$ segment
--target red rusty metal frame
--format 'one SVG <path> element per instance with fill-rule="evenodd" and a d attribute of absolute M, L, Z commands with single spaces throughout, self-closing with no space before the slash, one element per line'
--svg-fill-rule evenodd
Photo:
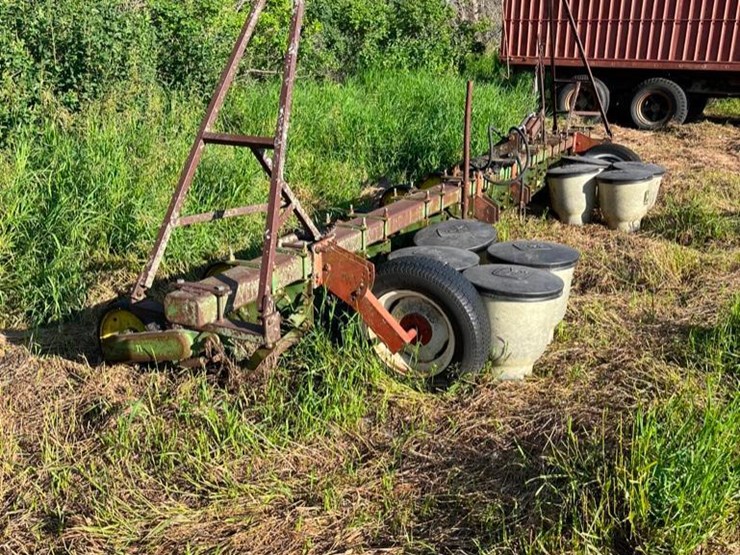
<path fill-rule="evenodd" d="M 613 134 L 604 109 L 602 101 L 599 95 L 589 61 L 587 57 L 583 43 L 579 35 L 577 28 L 568 0 L 560 0 L 561 5 L 568 17 L 569 26 L 577 46 L 581 63 L 587 74 L 598 105 L 599 111 L 606 134 L 611 138 Z M 557 0 L 547 0 L 550 38 L 550 62 L 551 84 L 551 96 L 553 107 L 553 133 L 558 133 L 557 93 L 556 89 L 558 81 L 556 74 L 556 56 L 558 41 L 558 31 L 556 23 L 557 16 L 555 7 Z M 577 84 L 576 95 L 580 90 L 580 84 Z M 569 113 L 568 124 L 570 119 Z"/>
<path fill-rule="evenodd" d="M 271 288 L 279 230 L 291 214 L 295 214 L 312 240 L 320 239 L 321 234 L 284 179 L 287 139 L 301 30 L 305 8 L 305 0 L 295 0 L 285 61 L 276 132 L 273 138 L 219 133 L 212 130 L 237 73 L 238 66 L 254 33 L 267 0 L 256 0 L 224 69 L 195 139 L 150 255 L 130 294 L 132 301 L 142 300 L 153 283 L 174 228 L 261 212 L 268 213 L 259 286 L 265 335 L 271 343 L 280 335 L 280 322 L 274 307 Z M 179 215 L 192 184 L 206 145 L 223 145 L 249 148 L 270 179 L 269 203 L 184 216 Z M 269 149 L 275 150 L 273 160 L 266 159 L 264 152 Z"/>
<path fill-rule="evenodd" d="M 586 31 L 582 36 L 592 67 L 655 70 L 740 71 L 738 7 L 737 1 L 695 0 L 667 0 L 660 2 L 593 0 L 571 0 L 571 7 L 581 28 Z M 516 65 L 535 65 L 537 56 L 535 27 L 532 20 L 537 17 L 546 0 L 506 0 L 504 7 L 501 53 L 508 63 Z M 561 40 L 556 55 L 558 66 L 580 66 L 581 62 L 575 48 Z M 567 19 L 561 10 L 556 24 L 562 29 L 568 26 Z"/>
<path fill-rule="evenodd" d="M 285 220 L 284 215 L 294 211 L 301 221 L 313 240 L 318 240 L 322 235 L 307 215 L 302 214 L 297 198 L 290 194 L 289 203 L 282 216 L 280 212 L 280 204 L 284 191 L 289 191 L 284 178 L 288 133 L 301 31 L 305 8 L 305 0 L 296 0 L 290 30 L 290 43 L 285 57 L 283 82 L 280 97 L 277 128 L 275 138 L 275 152 L 271 172 L 271 182 L 263 250 L 260 272 L 260 281 L 258 295 L 266 345 L 274 344 L 280 337 L 280 316 L 276 310 L 272 290 L 272 284 L 277 244 L 281 225 Z"/>
<path fill-rule="evenodd" d="M 470 151 L 472 118 L 472 108 L 473 82 L 469 80 L 467 83 L 467 88 L 465 108 L 464 127 L 463 154 L 463 189 L 464 193 L 462 196 L 462 218 L 465 219 L 469 216 L 470 179 L 470 167 L 471 155 Z"/>
<path fill-rule="evenodd" d="M 415 332 L 404 330 L 372 294 L 374 266 L 355 253 L 366 254 L 370 246 L 386 242 L 394 235 L 439 217 L 449 208 L 462 209 L 463 218 L 472 216 L 493 223 L 499 219 L 499 208 L 485 193 L 480 173 L 475 175 L 475 192 L 470 187 L 470 142 L 472 111 L 472 83 L 468 83 L 465 112 L 464 170 L 439 185 L 412 194 L 385 207 L 338 224 L 323 237 L 284 179 L 288 132 L 305 0 L 295 0 L 288 47 L 285 57 L 277 125 L 275 137 L 258 137 L 217 133 L 212 131 L 247 45 L 267 0 L 254 0 L 254 5 L 225 68 L 192 147 L 150 257 L 130 294 L 133 301 L 141 300 L 151 286 L 173 230 L 178 227 L 260 212 L 268 213 L 261 259 L 238 265 L 220 274 L 195 283 L 181 283 L 165 297 L 164 307 L 167 320 L 194 330 L 209 331 L 241 338 L 252 338 L 267 347 L 278 346 L 281 339 L 281 323 L 272 292 L 301 281 L 310 281 L 314 287 L 324 286 L 359 312 L 367 324 L 394 353 L 413 340 Z M 180 213 L 206 144 L 248 147 L 270 179 L 269 203 L 184 216 Z M 565 150 L 588 144 L 588 137 L 577 134 L 545 137 L 543 117 L 529 117 L 521 126 L 534 143 L 541 137 L 538 151 L 556 155 Z M 278 247 L 280 229 L 293 213 L 304 227 L 305 239 Z M 227 314 L 256 302 L 260 316 L 259 324 L 230 321 Z M 528 191 L 521 189 L 520 201 L 529 201 Z M 273 160 L 266 158 L 264 151 L 274 149 Z"/>
<path fill-rule="evenodd" d="M 275 256 L 274 286 L 276 290 L 305 279 L 313 279 L 315 287 L 321 283 L 319 276 L 323 263 L 322 245 L 330 240 L 343 249 L 355 253 L 365 253 L 368 247 L 387 241 L 392 236 L 411 226 L 421 224 L 449 209 L 461 205 L 462 187 L 458 184 L 444 183 L 403 198 L 386 207 L 356 217 L 350 221 L 340 222 L 329 232 L 328 237 L 317 242 L 296 244 L 294 248 L 280 249 Z M 221 319 L 225 306 L 227 311 L 235 310 L 259 300 L 260 261 L 256 260 L 249 263 L 236 266 L 222 273 L 193 284 L 185 283 L 165 296 L 165 314 L 168 321 L 194 329 L 215 329 L 209 326 Z M 310 255 L 304 258 L 303 250 L 304 245 Z"/>
<path fill-rule="evenodd" d="M 595 139 L 589 136 L 579 132 L 575 132 L 572 136 L 571 143 L 572 141 L 572 149 L 574 153 L 581 153 L 586 151 L 592 147 L 603 143 L 604 141 L 599 139 Z"/>
<path fill-rule="evenodd" d="M 486 195 L 484 185 L 483 175 L 479 172 L 476 174 L 475 195 L 473 199 L 473 208 L 474 218 L 478 220 L 493 224 L 499 220 L 500 214 L 500 207 Z"/>
<path fill-rule="evenodd" d="M 404 330 L 373 294 L 371 290 L 375 277 L 375 266 L 363 258 L 339 246 L 332 240 L 317 249 L 321 256 L 321 269 L 316 271 L 320 284 L 325 286 L 336 296 L 358 311 L 366 324 L 390 350 L 394 354 L 413 341 L 416 336 L 416 329 Z"/>

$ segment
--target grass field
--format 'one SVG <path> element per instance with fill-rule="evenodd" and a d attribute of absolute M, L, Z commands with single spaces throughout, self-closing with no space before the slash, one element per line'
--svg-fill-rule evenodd
<path fill-rule="evenodd" d="M 205 107 L 201 102 L 146 89 L 92 105 L 79 116 L 52 109 L 44 127 L 24 129 L 14 135 L 0 159 L 0 326 L 39 325 L 82 309 L 93 287 L 117 273 L 129 276 L 143 265 Z M 457 163 L 461 151 L 465 80 L 417 73 L 370 73 L 343 83 L 300 81 L 296 91 L 287 178 L 311 209 L 325 211 L 357 201 L 365 188 L 383 178 L 397 182 L 418 179 L 425 174 Z M 248 151 L 215 147 L 207 152 L 185 211 L 200 211 L 263 201 L 268 186 L 261 170 Z M 244 227 L 244 220 L 183 230 L 175 235 L 163 270 L 168 273 L 184 272 L 227 253 L 229 245 L 238 251 L 260 240 L 260 221 L 254 218 Z M 266 135 L 274 134 L 279 83 L 261 83 L 236 89 L 222 115 L 221 130 Z M 524 80 L 518 86 L 480 85 L 476 91 L 477 106 L 474 144 L 477 152 L 487 149 L 486 128 L 488 121 L 505 128 L 518 122 L 532 104 L 531 86 Z"/>
<path fill-rule="evenodd" d="M 152 238 L 200 110 L 184 100 L 153 95 L 134 108 L 102 103 L 79 117 L 58 117 L 42 130 L 26 130 L 3 154 L 0 188 L 1 318 L 13 327 L 73 315 L 25 340 L 0 346 L 0 553 L 565 553 L 734 554 L 740 551 L 740 202 L 740 128 L 705 121 L 656 133 L 617 129 L 616 139 L 669 169 L 657 205 L 638 234 L 620 235 L 596 224 L 574 229 L 549 218 L 506 215 L 498 226 L 500 236 L 559 240 L 582 250 L 568 314 L 530 381 L 499 384 L 486 372 L 474 383 L 437 394 L 387 373 L 367 351 L 354 320 L 346 322 L 341 342 L 319 327 L 284 357 L 277 372 L 238 385 L 229 379 L 229 367 L 213 373 L 96 364 L 94 334 L 95 306 L 132 278 Z M 381 178 L 410 179 L 458 159 L 463 89 L 460 79 L 447 82 L 410 75 L 352 81 L 346 87 L 305 85 L 297 100 L 290 178 L 303 197 L 318 210 L 355 201 L 364 186 Z M 252 198 L 258 169 L 226 151 L 205 160 L 199 207 Z M 166 272 L 177 273 L 233 246 L 241 249 L 254 239 L 253 230 L 226 225 L 212 235 L 201 232 L 176 238 Z M 492 119 L 504 127 L 527 109 L 527 87 L 504 92 L 492 86 L 477 88 L 476 150 L 484 149 L 483 124 Z M 255 132 L 268 130 L 246 105 L 267 106 L 269 96 L 239 91 L 223 127 Z"/>

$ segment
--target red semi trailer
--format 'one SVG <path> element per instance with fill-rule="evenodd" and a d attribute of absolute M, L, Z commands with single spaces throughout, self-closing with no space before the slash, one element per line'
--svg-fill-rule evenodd
<path fill-rule="evenodd" d="M 558 109 L 568 110 L 576 89 L 574 81 L 586 81 L 577 41 L 568 17 L 568 7 L 575 22 L 575 28 L 595 77 L 595 85 L 604 104 L 624 111 L 635 126 L 644 129 L 657 129 L 672 121 L 682 123 L 700 116 L 709 98 L 740 96 L 740 0 L 569 0 L 566 6 L 566 0 L 504 0 L 501 57 L 511 65 L 529 67 L 537 65 L 543 52 L 547 64 L 553 63 L 556 75 Z M 593 93 L 586 84 L 578 96 L 578 103 L 593 104 Z"/>

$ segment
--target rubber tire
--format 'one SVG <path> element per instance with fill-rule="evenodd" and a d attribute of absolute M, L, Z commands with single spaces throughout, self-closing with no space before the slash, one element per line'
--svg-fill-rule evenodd
<path fill-rule="evenodd" d="M 705 96 L 691 94 L 687 96 L 689 101 L 688 112 L 685 122 L 695 122 L 701 119 L 709 100 L 709 98 Z"/>
<path fill-rule="evenodd" d="M 640 156 L 626 146 L 614 143 L 604 143 L 593 147 L 584 152 L 583 155 L 610 161 L 642 161 Z"/>
<path fill-rule="evenodd" d="M 459 273 L 450 267 L 436 260 L 418 257 L 403 257 L 383 264 L 378 267 L 373 292 L 378 297 L 395 290 L 409 290 L 425 295 L 436 303 L 445 312 L 455 332 L 456 349 L 450 367 L 441 370 L 441 374 L 447 372 L 453 367 L 458 375 L 479 373 L 488 360 L 491 350 L 491 333 L 489 317 L 483 301 L 474 286 Z"/>
<path fill-rule="evenodd" d="M 673 122 L 681 124 L 686 121 L 688 114 L 688 101 L 687 96 L 683 89 L 675 82 L 664 78 L 651 78 L 640 83 L 634 91 L 630 104 L 630 118 L 632 122 L 638 129 L 649 130 L 656 130 L 665 127 L 668 123 Z M 642 97 L 647 93 L 661 93 L 668 97 L 673 105 L 673 113 L 662 120 L 657 122 L 652 122 L 646 119 L 642 113 L 640 106 Z"/>
<path fill-rule="evenodd" d="M 557 104 L 558 111 L 563 112 L 569 111 L 570 107 L 567 105 L 568 97 L 574 90 L 576 85 L 573 82 L 562 87 L 558 93 Z M 607 113 L 611 102 L 611 96 L 610 91 L 606 84 L 598 78 L 594 78 L 594 82 L 599 95 L 602 101 L 604 112 Z M 585 89 L 590 93 L 589 80 L 588 75 L 577 75 L 572 78 L 581 82 L 581 94 Z M 588 106 L 588 111 L 598 112 L 598 106 Z M 585 82 L 586 87 L 583 86 Z"/>

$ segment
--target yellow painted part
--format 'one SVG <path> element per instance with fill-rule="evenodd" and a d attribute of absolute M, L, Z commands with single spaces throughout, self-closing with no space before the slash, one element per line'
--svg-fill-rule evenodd
<path fill-rule="evenodd" d="M 228 270 L 235 266 L 225 263 L 217 263 L 208 268 L 205 277 L 213 277 L 223 273 Z"/>
<path fill-rule="evenodd" d="M 441 184 L 443 180 L 441 176 L 434 175 L 424 179 L 418 186 L 419 189 L 424 190 Z"/>
<path fill-rule="evenodd" d="M 135 315 L 131 312 L 122 308 L 117 308 L 105 314 L 101 322 L 99 331 L 101 340 L 121 333 L 132 332 L 144 332 L 146 329 L 144 323 Z"/>

